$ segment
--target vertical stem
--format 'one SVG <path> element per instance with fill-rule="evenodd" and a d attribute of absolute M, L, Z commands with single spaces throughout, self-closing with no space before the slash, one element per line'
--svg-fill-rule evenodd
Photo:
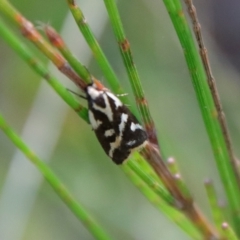
<path fill-rule="evenodd" d="M 204 68 L 189 27 L 185 18 L 180 1 L 178 0 L 163 0 L 170 16 L 178 36 L 184 52 L 186 61 L 191 75 L 193 84 L 199 104 L 210 141 L 214 155 L 222 181 L 225 189 L 231 210 L 232 215 L 235 225 L 235 229 L 240 232 L 240 190 L 231 164 L 230 163 L 230 158 L 221 127 L 218 120 L 218 114 L 210 90 L 208 86 L 207 79 Z"/>
<path fill-rule="evenodd" d="M 214 230 L 197 207 L 192 198 L 189 194 L 185 195 L 179 188 L 176 184 L 175 180 L 168 170 L 166 166 L 163 162 L 157 148 L 154 148 L 152 144 L 147 144 L 143 152 L 144 157 L 149 161 L 149 163 L 153 168 L 171 194 L 174 196 L 176 205 L 186 216 L 190 219 L 203 234 L 205 239 L 209 240 L 216 239 L 216 234 Z"/>
<path fill-rule="evenodd" d="M 186 6 L 187 4 L 189 14 L 191 18 L 193 24 L 193 28 L 198 45 L 200 54 L 202 61 L 207 77 L 208 83 L 214 102 L 217 112 L 218 121 L 219 121 L 225 142 L 230 158 L 231 162 L 235 175 L 236 179 L 237 177 L 239 188 L 240 186 L 240 177 L 235 157 L 233 151 L 232 143 L 231 140 L 227 125 L 225 116 L 220 99 L 218 91 L 216 86 L 216 82 L 214 78 L 211 70 L 208 56 L 206 47 L 205 47 L 201 31 L 201 26 L 198 20 L 195 6 L 193 4 L 192 0 L 185 0 Z"/>
<path fill-rule="evenodd" d="M 125 35 L 118 10 L 116 4 L 114 0 L 104 0 L 113 29 L 116 38 L 118 42 L 124 63 L 125 64 L 130 81 L 136 100 L 137 105 L 139 109 L 145 125 L 145 128 L 148 134 L 149 141 L 154 145 L 158 146 L 158 141 L 154 122 L 151 116 L 141 83 L 139 77 L 136 67 L 133 60 L 132 53 L 130 48 L 130 44 Z"/>

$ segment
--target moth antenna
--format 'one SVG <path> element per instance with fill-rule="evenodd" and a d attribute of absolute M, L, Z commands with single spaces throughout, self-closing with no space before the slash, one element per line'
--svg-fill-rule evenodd
<path fill-rule="evenodd" d="M 121 94 L 116 94 L 117 97 L 124 97 L 128 95 L 128 93 L 125 93 Z M 126 104 L 125 103 L 125 105 L 126 105 Z"/>
<path fill-rule="evenodd" d="M 87 100 L 86 96 L 80 95 L 82 94 L 77 93 L 72 90 L 67 88 L 67 90 L 77 96 L 86 100 Z"/>

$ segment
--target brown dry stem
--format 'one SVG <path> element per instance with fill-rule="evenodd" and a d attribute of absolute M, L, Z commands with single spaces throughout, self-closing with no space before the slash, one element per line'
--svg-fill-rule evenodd
<path fill-rule="evenodd" d="M 228 129 L 226 120 L 221 103 L 218 91 L 217 92 L 216 82 L 213 76 L 210 66 L 207 50 L 204 44 L 204 43 L 201 31 L 201 26 L 198 20 L 195 6 L 193 4 L 192 0 L 185 0 L 185 1 L 193 26 L 194 33 L 198 44 L 200 54 L 205 71 L 207 76 L 209 88 L 210 88 L 211 92 L 217 112 L 218 121 L 219 121 L 223 133 L 225 144 L 226 144 L 229 155 L 231 162 L 236 178 L 237 178 L 239 187 L 240 187 L 240 175 L 238 171 L 237 163 L 236 159 L 234 155 L 231 139 Z"/>

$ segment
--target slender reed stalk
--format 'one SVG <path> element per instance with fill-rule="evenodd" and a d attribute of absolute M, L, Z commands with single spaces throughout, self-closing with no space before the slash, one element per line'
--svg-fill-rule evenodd
<path fill-rule="evenodd" d="M 181 210 L 198 228 L 203 234 L 205 238 L 205 239 L 209 239 L 216 238 L 216 234 L 212 227 L 211 226 L 207 221 L 194 202 L 188 191 L 185 190 L 183 193 L 181 190 L 174 179 L 175 178 L 171 178 L 171 174 L 168 170 L 165 164 L 164 164 L 161 158 L 159 161 L 160 154 L 158 153 L 158 149 L 153 147 L 153 145 L 149 144 L 148 144 L 144 150 L 144 155 L 147 160 L 148 158 L 148 160 L 153 167 L 156 172 L 165 185 L 175 198 L 178 202 L 178 206 Z M 187 193 L 187 195 L 183 194 Z M 170 182 L 173 181 L 175 182 Z"/>
<path fill-rule="evenodd" d="M 171 19 L 182 46 L 189 71 L 191 75 L 193 84 L 199 104 L 207 131 L 218 168 L 226 193 L 229 203 L 236 231 L 240 231 L 239 227 L 240 223 L 240 191 L 234 171 L 232 167 L 228 150 L 221 127 L 219 123 L 217 110 L 214 103 L 207 81 L 207 79 L 204 68 L 188 24 L 184 15 L 181 3 L 179 0 L 163 0 Z"/>
<path fill-rule="evenodd" d="M 217 195 L 215 189 L 211 180 L 210 179 L 206 179 L 204 183 L 208 198 L 211 209 L 213 219 L 215 223 L 215 225 L 219 232 L 223 235 L 224 235 L 222 228 L 222 225 L 225 220 L 226 220 L 223 212 L 218 203 Z"/>
<path fill-rule="evenodd" d="M 130 168 L 134 172 L 151 188 L 154 189 L 156 194 L 160 196 L 161 196 L 161 198 L 165 200 L 168 204 L 173 206 L 177 206 L 177 203 L 175 203 L 175 200 L 172 195 L 171 196 L 164 186 L 152 177 L 140 168 L 138 164 L 134 161 L 128 161 L 127 163 Z"/>
<path fill-rule="evenodd" d="M 207 77 L 209 88 L 211 92 L 217 112 L 217 115 L 219 123 L 220 124 L 223 135 L 225 141 L 231 162 L 233 170 L 234 170 L 235 176 L 238 181 L 239 186 L 240 188 L 240 175 L 239 175 L 237 163 L 234 155 L 232 143 L 227 124 L 225 116 L 220 99 L 216 84 L 216 82 L 212 73 L 208 56 L 206 47 L 205 47 L 201 31 L 201 26 L 198 20 L 195 6 L 193 4 L 192 0 L 185 0 L 188 10 L 188 12 L 191 18 L 195 35 L 198 45 L 201 58 Z"/>
<path fill-rule="evenodd" d="M 58 178 L 43 161 L 41 161 L 39 157 L 32 151 L 28 147 L 20 138 L 11 128 L 0 114 L 0 128 L 8 137 L 23 153 L 37 168 L 42 174 L 50 185 L 78 219 L 85 225 L 90 232 L 96 239 L 103 240 L 109 240 L 111 239 L 105 231 L 93 218 L 84 208 L 70 193 L 63 184 Z"/>
<path fill-rule="evenodd" d="M 146 187 L 146 183 L 138 180 L 140 180 L 140 176 L 139 176 L 130 168 L 126 168 L 126 165 L 123 165 L 122 167 L 124 171 L 128 176 L 131 180 L 138 188 L 155 207 L 163 213 L 172 221 L 176 223 L 182 230 L 188 234 L 192 239 L 199 240 L 205 239 L 205 237 L 203 233 L 197 230 L 195 225 L 183 214 L 179 212 L 176 208 L 170 206 L 162 199 L 158 197 L 157 196 L 150 188 Z"/>
<path fill-rule="evenodd" d="M 116 4 L 115 0 L 104 0 L 105 5 L 111 22 L 116 39 L 119 45 L 120 50 L 129 78 L 136 101 L 138 108 L 140 111 L 148 136 L 149 141 L 153 144 L 158 147 L 159 146 L 154 122 L 151 116 L 146 98 L 145 97 L 144 93 L 139 77 L 136 67 L 133 60 L 132 53 L 130 48 L 130 44 L 126 37 L 121 21 L 120 16 Z"/>
<path fill-rule="evenodd" d="M 191 199 L 191 195 L 188 189 L 186 184 L 182 178 L 178 167 L 176 162 L 174 158 L 171 157 L 167 159 L 167 165 L 169 170 L 174 177 L 176 182 L 176 184 L 181 191 L 187 199 Z"/>
<path fill-rule="evenodd" d="M 66 89 L 66 88 L 61 85 L 58 80 L 51 75 L 47 69 L 43 64 L 30 50 L 20 39 L 17 35 L 10 31 L 6 25 L 5 25 L 1 19 L 0 20 L 0 34 L 3 39 L 10 45 L 10 47 L 14 49 L 17 53 L 35 72 L 46 80 L 66 103 L 78 113 L 81 118 L 88 122 L 88 110 L 79 103 L 74 98 Z"/>
<path fill-rule="evenodd" d="M 108 82 L 110 86 L 114 93 L 121 95 L 126 93 L 120 84 L 115 73 L 114 72 L 110 64 L 101 48 L 85 18 L 82 11 L 78 5 L 77 5 L 75 0 L 67 0 L 68 5 L 78 27 L 90 48 L 97 62 Z M 138 113 L 135 108 L 131 107 L 129 100 L 125 97 L 126 98 L 122 99 L 123 103 L 127 105 L 129 105 L 129 107 L 134 114 L 134 115 L 138 117 Z"/>
<path fill-rule="evenodd" d="M 79 85 L 79 87 L 83 89 L 86 86 L 76 73 L 73 71 L 65 59 L 46 41 L 36 29 L 31 22 L 24 18 L 9 2 L 5 0 L 1 0 L 0 3 L 0 11 L 8 17 L 15 24 L 20 28 L 23 35 L 25 37 L 29 40 L 43 53 L 47 56 L 60 71 L 70 79 Z"/>
<path fill-rule="evenodd" d="M 68 47 L 67 47 L 65 43 L 61 37 L 51 26 L 47 25 L 45 27 L 44 25 L 44 30 L 48 38 L 52 45 L 58 49 L 71 66 L 78 75 L 87 83 L 92 83 L 92 78 L 93 78 L 87 68 L 80 63 L 72 54 Z"/>
<path fill-rule="evenodd" d="M 238 240 L 238 238 L 233 230 L 228 224 L 229 223 L 224 222 L 222 225 L 222 228 L 224 232 L 224 234 L 227 240 Z"/>

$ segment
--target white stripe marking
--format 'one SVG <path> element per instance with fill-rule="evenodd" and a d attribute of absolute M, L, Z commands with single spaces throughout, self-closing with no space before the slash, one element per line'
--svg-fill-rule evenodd
<path fill-rule="evenodd" d="M 127 114 L 123 113 L 121 116 L 121 123 L 119 125 L 119 130 L 121 137 L 122 135 L 122 134 L 125 128 L 127 122 L 128 116 Z"/>
<path fill-rule="evenodd" d="M 93 103 L 93 108 L 100 111 L 105 114 L 108 118 L 111 123 L 113 120 L 113 112 L 112 112 L 110 104 L 106 94 L 104 93 L 102 93 L 102 96 L 104 100 L 106 106 L 107 107 L 103 108 L 99 106 L 95 103 Z"/>
<path fill-rule="evenodd" d="M 104 134 L 105 137 L 109 137 L 113 135 L 114 135 L 115 132 L 114 129 L 108 129 L 110 130 L 106 130 Z"/>
<path fill-rule="evenodd" d="M 121 101 L 113 94 L 110 92 L 106 92 L 106 93 L 108 96 L 109 97 L 115 102 L 116 109 L 120 106 L 122 106 L 123 105 Z"/>
<path fill-rule="evenodd" d="M 97 120 L 95 119 L 93 114 L 91 110 L 88 111 L 89 119 L 89 120 L 93 129 L 95 130 L 103 123 L 99 120 L 95 121 Z"/>
<path fill-rule="evenodd" d="M 129 146 L 131 146 L 135 144 L 136 142 L 136 140 L 131 140 L 133 141 L 130 141 L 126 144 Z"/>
<path fill-rule="evenodd" d="M 142 129 L 142 126 L 139 124 L 138 123 L 136 124 L 132 122 L 130 128 L 133 132 L 138 129 Z"/>
<path fill-rule="evenodd" d="M 113 157 L 113 153 L 115 149 L 116 149 L 120 146 L 122 139 L 122 138 L 123 137 L 120 136 L 116 137 L 116 138 L 115 142 L 111 142 L 110 144 L 110 148 L 109 153 L 108 155 L 112 158 Z"/>
<path fill-rule="evenodd" d="M 118 148 L 121 144 L 123 132 L 125 128 L 127 122 L 128 116 L 127 114 L 123 113 L 121 116 L 121 123 L 119 125 L 119 132 L 120 132 L 119 136 L 117 136 L 115 141 L 110 143 L 110 146 L 109 155 L 112 159 L 114 151 L 114 150 Z"/>

